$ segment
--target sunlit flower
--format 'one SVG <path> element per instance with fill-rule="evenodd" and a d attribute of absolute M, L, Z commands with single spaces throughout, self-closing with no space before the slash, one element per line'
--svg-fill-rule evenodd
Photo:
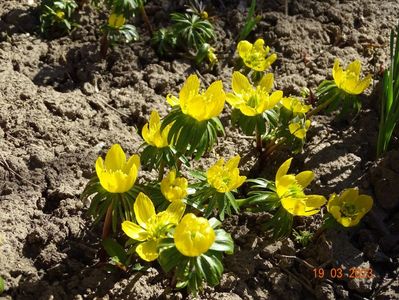
<path fill-rule="evenodd" d="M 176 170 L 172 170 L 162 179 L 161 184 L 161 191 L 165 198 L 171 202 L 176 201 L 182 200 L 187 194 L 188 182 L 186 178 L 182 177 L 176 177 Z"/>
<path fill-rule="evenodd" d="M 359 195 L 358 189 L 354 188 L 350 188 L 343 191 L 338 195 L 334 194 L 331 195 L 327 205 L 327 209 L 336 220 L 345 227 L 351 227 L 357 225 L 366 213 L 370 211 L 373 205 L 373 200 L 371 196 L 365 195 Z"/>
<path fill-rule="evenodd" d="M 311 105 L 307 105 L 297 98 L 291 97 L 286 97 L 281 100 L 281 104 L 287 109 L 293 112 L 294 115 L 299 114 L 304 114 L 308 112 L 311 108 Z"/>
<path fill-rule="evenodd" d="M 263 112 L 272 108 L 282 99 L 283 93 L 282 91 L 276 91 L 270 94 L 273 86 L 274 78 L 273 74 L 266 74 L 261 80 L 256 88 L 251 85 L 247 77 L 237 71 L 233 73 L 232 82 L 232 88 L 234 93 L 229 93 L 227 96 L 227 102 L 235 108 L 239 109 L 241 113 L 247 116 L 255 116 L 263 113 Z"/>
<path fill-rule="evenodd" d="M 336 59 L 334 65 L 332 73 L 336 86 L 349 94 L 357 95 L 361 93 L 371 84 L 372 78 L 371 74 L 367 75 L 364 79 L 360 80 L 361 64 L 360 60 L 356 60 L 349 64 L 349 65 L 345 71 L 340 67 L 340 63 L 338 59 Z"/>
<path fill-rule="evenodd" d="M 306 132 L 307 132 L 310 126 L 311 122 L 310 120 L 306 120 L 303 124 L 303 122 L 294 122 L 289 124 L 289 130 L 291 134 L 292 134 L 299 139 L 303 140 L 306 136 Z"/>
<path fill-rule="evenodd" d="M 196 217 L 194 214 L 190 213 L 185 215 L 181 221 L 176 227 L 174 235 L 174 239 L 176 247 L 183 255 L 190 257 L 195 257 L 207 252 L 214 242 L 216 238 L 215 232 L 209 223 L 207 219 L 200 217 Z"/>
<path fill-rule="evenodd" d="M 167 234 L 170 228 L 178 223 L 184 214 L 185 209 L 185 205 L 183 202 L 179 201 L 172 202 L 165 211 L 160 212 L 156 215 L 154 206 L 151 200 L 145 194 L 140 193 L 136 199 L 134 206 L 134 211 L 137 222 L 137 224 L 130 221 L 124 221 L 122 224 L 122 229 L 129 238 L 142 242 L 136 247 L 136 252 L 144 261 L 152 261 L 158 258 L 158 244 L 160 240 L 167 237 Z"/>
<path fill-rule="evenodd" d="M 149 122 L 145 124 L 142 130 L 142 135 L 144 140 L 150 145 L 159 148 L 163 148 L 168 146 L 168 139 L 167 141 L 169 131 L 172 125 L 173 124 L 171 124 L 167 126 L 161 131 L 161 123 L 159 115 L 156 111 L 152 111 Z"/>
<path fill-rule="evenodd" d="M 205 92 L 200 93 L 200 82 L 197 75 L 193 74 L 188 77 L 179 94 L 179 98 L 172 95 L 167 95 L 167 102 L 173 106 L 180 105 L 181 109 L 183 113 L 190 116 L 198 121 L 204 121 L 219 116 L 223 109 L 226 97 L 223 87 L 222 81 L 216 81 L 211 84 Z"/>
<path fill-rule="evenodd" d="M 108 22 L 108 26 L 112 27 L 113 28 L 118 29 L 124 25 L 126 20 L 122 13 L 120 14 L 112 13 L 109 17 Z"/>
<path fill-rule="evenodd" d="M 289 168 L 291 164 L 292 158 L 290 158 L 283 163 L 278 170 L 275 179 L 276 191 L 282 205 L 286 211 L 293 215 L 304 216 L 309 216 L 317 213 L 326 202 L 325 196 L 317 195 L 305 195 L 304 190 L 310 183 L 313 179 L 314 175 L 312 171 L 304 171 L 296 175 L 292 174 L 287 174 Z"/>
<path fill-rule="evenodd" d="M 133 155 L 126 161 L 126 156 L 123 150 L 119 144 L 114 144 L 106 154 L 105 161 L 100 157 L 96 160 L 96 166 L 95 166 L 97 175 L 101 184 L 104 189 L 111 193 L 124 193 L 131 189 L 136 180 L 140 166 L 140 159 L 138 155 Z"/>
<path fill-rule="evenodd" d="M 226 193 L 231 191 L 241 186 L 245 182 L 246 178 L 245 176 L 239 176 L 239 170 L 238 165 L 240 160 L 240 156 L 238 155 L 233 157 L 225 163 L 223 158 L 219 160 L 212 166 L 208 170 L 206 174 L 208 183 L 213 187 L 220 193 Z"/>
<path fill-rule="evenodd" d="M 273 62 L 277 59 L 277 55 L 273 54 L 268 57 L 267 56 L 269 53 L 270 49 L 268 46 L 264 46 L 265 43 L 263 39 L 259 39 L 253 44 L 245 40 L 238 42 L 237 48 L 239 55 L 243 60 L 246 66 L 257 71 L 264 71 L 270 67 Z"/>

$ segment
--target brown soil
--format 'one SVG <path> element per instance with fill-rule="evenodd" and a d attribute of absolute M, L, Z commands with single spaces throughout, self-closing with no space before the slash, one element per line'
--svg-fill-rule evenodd
<path fill-rule="evenodd" d="M 187 294 L 170 288 L 171 277 L 163 273 L 155 262 L 146 271 L 126 273 L 98 264 L 99 230 L 86 215 L 87 205 L 79 200 L 79 196 L 94 170 L 94 160 L 114 143 L 120 143 L 129 154 L 136 153 L 142 141 L 138 133 L 152 110 L 156 109 L 164 116 L 169 109 L 164 96 L 169 92 L 177 92 L 187 76 L 196 70 L 184 59 L 166 60 L 158 58 L 151 46 L 146 28 L 140 20 L 135 21 L 141 35 L 139 42 L 113 49 L 105 61 L 99 57 L 99 23 L 106 18 L 105 14 L 85 8 L 80 17 L 81 27 L 68 36 L 47 40 L 38 35 L 37 0 L 5 0 L 0 3 L 0 275 L 5 279 L 7 287 L 0 299 L 183 299 Z M 262 224 L 270 217 L 266 214 L 243 213 L 228 219 L 225 227 L 232 235 L 236 243 L 235 255 L 225 257 L 225 271 L 220 286 L 204 289 L 199 299 L 399 299 L 399 150 L 390 151 L 383 159 L 375 161 L 376 138 L 378 131 L 378 87 L 368 90 L 360 116 L 351 122 L 337 121 L 331 116 L 318 116 L 313 119 L 308 141 L 302 154 L 296 155 L 293 168 L 297 170 L 312 169 L 318 178 L 311 186 L 312 192 L 328 195 L 348 187 L 358 186 L 376 200 L 373 210 L 360 226 L 349 231 L 331 231 L 321 236 L 314 245 L 304 248 L 290 239 L 273 243 L 262 229 Z M 399 17 L 399 3 L 383 0 L 310 1 L 290 1 L 288 17 L 284 15 L 283 0 L 258 1 L 258 8 L 263 18 L 250 38 L 263 37 L 279 57 L 274 69 L 277 87 L 287 94 L 298 94 L 304 86 L 313 90 L 330 72 L 335 56 L 346 62 L 361 58 L 366 72 L 371 72 L 377 80 L 380 67 L 386 66 L 390 29 L 395 26 Z M 233 64 L 226 60 L 234 46 L 234 39 L 243 24 L 246 1 L 208 1 L 218 32 L 217 50 L 222 64 L 213 72 L 200 71 L 207 83 L 219 78 L 223 80 L 227 90 Z M 221 156 L 229 157 L 237 153 L 243 157 L 243 169 L 248 175 L 272 177 L 280 163 L 287 158 L 288 152 L 280 152 L 265 160 L 258 160 L 251 141 L 240 137 L 240 133 L 229 125 L 227 111 L 221 119 L 228 126 L 227 135 L 209 155 L 194 165 L 206 166 Z M 376 276 L 372 279 L 315 279 L 312 269 L 303 264 L 301 260 L 326 269 L 342 266 L 347 270 L 352 267 L 372 268 Z M 148 11 L 155 28 L 167 23 L 169 1 L 149 1 Z M 316 217 L 298 221 L 297 228 L 316 230 L 321 220 Z M 142 181 L 156 174 L 144 170 L 139 174 Z M 298 256 L 300 260 L 284 258 L 278 255 Z M 395 136 L 392 149 L 399 144 Z"/>

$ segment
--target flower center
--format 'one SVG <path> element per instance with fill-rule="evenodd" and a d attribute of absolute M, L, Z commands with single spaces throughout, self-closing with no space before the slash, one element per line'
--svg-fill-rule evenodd
<path fill-rule="evenodd" d="M 345 203 L 342 207 L 341 209 L 341 213 L 346 217 L 352 217 L 356 216 L 358 212 L 356 206 L 353 204 L 349 203 Z"/>

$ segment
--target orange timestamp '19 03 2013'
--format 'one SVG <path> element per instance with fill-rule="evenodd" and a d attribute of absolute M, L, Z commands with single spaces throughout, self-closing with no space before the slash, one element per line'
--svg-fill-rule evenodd
<path fill-rule="evenodd" d="M 328 278 L 335 279 L 335 278 L 339 279 L 343 279 L 347 278 L 352 279 L 371 279 L 376 276 L 375 275 L 372 268 L 352 267 L 348 269 L 346 268 L 339 267 L 335 268 L 328 269 L 322 268 L 314 268 L 313 270 L 314 278 L 321 278 L 319 279 Z"/>

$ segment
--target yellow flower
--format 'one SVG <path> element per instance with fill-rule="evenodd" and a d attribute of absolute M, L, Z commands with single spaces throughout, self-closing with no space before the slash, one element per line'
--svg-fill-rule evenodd
<path fill-rule="evenodd" d="M 240 156 L 238 155 L 233 157 L 225 163 L 223 158 L 219 160 L 212 166 L 208 170 L 206 174 L 208 183 L 213 187 L 220 193 L 226 193 L 231 191 L 241 186 L 245 182 L 246 178 L 245 176 L 239 176 L 239 170 L 238 165 L 240 160 Z"/>
<path fill-rule="evenodd" d="M 213 229 L 210 225 L 207 219 L 200 217 L 196 217 L 194 214 L 190 213 L 185 215 L 181 221 L 176 227 L 174 235 L 174 239 L 176 247 L 183 255 L 190 257 L 195 257 L 207 252 L 214 242 L 216 237 L 215 233 Z"/>
<path fill-rule="evenodd" d="M 334 65 L 332 73 L 336 86 L 349 94 L 357 95 L 363 92 L 371 84 L 372 78 L 370 74 L 366 76 L 363 80 L 360 80 L 361 64 L 360 60 L 356 60 L 349 64 L 349 65 L 345 71 L 340 67 L 340 63 L 338 59 L 336 59 Z"/>
<path fill-rule="evenodd" d="M 134 212 L 136 217 L 137 223 L 129 221 L 124 221 L 122 224 L 122 229 L 125 233 L 128 236 L 132 239 L 142 242 L 136 248 L 136 252 L 144 261 L 152 261 L 158 258 L 158 244 L 160 240 L 166 237 L 169 229 L 174 225 L 178 224 L 184 213 L 185 208 L 185 204 L 179 201 L 176 201 L 170 204 L 166 210 L 156 214 L 154 206 L 150 198 L 141 192 L 136 199 L 134 206 Z"/>
<path fill-rule="evenodd" d="M 289 130 L 291 134 L 292 134 L 299 139 L 303 140 L 306 136 L 306 133 L 308 130 L 310 126 L 311 122 L 310 120 L 306 120 L 304 124 L 303 124 L 300 122 L 294 122 L 289 124 Z"/>
<path fill-rule="evenodd" d="M 186 178 L 182 177 L 176 177 L 176 170 L 172 170 L 162 179 L 161 184 L 161 191 L 165 198 L 171 202 L 175 201 L 179 201 L 183 199 L 187 194 L 188 182 Z"/>
<path fill-rule="evenodd" d="M 304 171 L 296 175 L 287 173 L 292 161 L 292 157 L 283 163 L 278 170 L 275 179 L 276 191 L 282 205 L 286 211 L 293 215 L 304 216 L 309 216 L 319 212 L 321 206 L 326 203 L 325 197 L 318 195 L 305 195 L 304 190 L 310 183 L 313 179 L 314 175 L 312 171 Z"/>
<path fill-rule="evenodd" d="M 287 109 L 293 112 L 294 115 L 299 114 L 304 114 L 308 112 L 311 108 L 311 106 L 309 105 L 304 104 L 303 102 L 296 98 L 292 97 L 286 97 L 281 100 L 281 104 Z"/>
<path fill-rule="evenodd" d="M 349 188 L 340 193 L 340 195 L 336 195 L 335 193 L 331 195 L 327 205 L 327 209 L 336 220 L 345 227 L 349 227 L 357 225 L 364 215 L 371 210 L 373 203 L 373 198 L 367 195 L 359 195 L 358 189 L 354 188 Z"/>
<path fill-rule="evenodd" d="M 152 111 L 149 122 L 145 124 L 142 130 L 142 135 L 147 144 L 159 148 L 163 148 L 168 146 L 168 142 L 167 138 L 172 124 L 170 124 L 164 128 L 161 133 L 161 123 L 159 115 L 156 111 Z"/>
<path fill-rule="evenodd" d="M 61 20 L 63 20 L 65 16 L 65 13 L 64 12 L 59 10 L 59 11 L 56 12 L 56 16 Z"/>
<path fill-rule="evenodd" d="M 219 115 L 223 111 L 226 95 L 223 89 L 222 81 L 216 81 L 212 83 L 204 93 L 200 93 L 200 82 L 197 75 L 193 74 L 188 77 L 183 86 L 179 94 L 179 98 L 172 95 L 167 95 L 167 102 L 173 106 L 180 105 L 181 109 L 183 113 L 190 116 L 198 121 L 208 120 Z"/>
<path fill-rule="evenodd" d="M 259 39 L 253 44 L 245 40 L 238 43 L 237 48 L 239 55 L 243 60 L 246 66 L 257 71 L 264 71 L 270 67 L 272 63 L 274 63 L 277 58 L 277 54 L 273 54 L 268 57 L 266 57 L 271 49 L 268 46 L 264 47 L 265 43 L 263 39 Z"/>
<path fill-rule="evenodd" d="M 113 13 L 109 16 L 108 23 L 108 25 L 113 28 L 118 29 L 124 25 L 126 20 L 123 14 L 119 14 Z"/>
<path fill-rule="evenodd" d="M 123 193 L 129 191 L 136 181 L 140 165 L 140 159 L 138 155 L 132 155 L 127 162 L 126 160 L 126 156 L 123 150 L 119 144 L 114 144 L 106 154 L 105 161 L 100 157 L 96 160 L 96 172 L 102 186 L 106 190 L 111 193 Z"/>
<path fill-rule="evenodd" d="M 263 112 L 272 108 L 282 99 L 283 93 L 282 91 L 276 91 L 270 94 L 273 86 L 274 78 L 273 74 L 266 74 L 261 80 L 256 88 L 251 85 L 247 77 L 237 71 L 233 73 L 232 82 L 232 88 L 234 93 L 229 93 L 227 96 L 227 102 L 235 108 L 239 109 L 241 113 L 247 116 L 255 116 L 263 113 Z"/>

